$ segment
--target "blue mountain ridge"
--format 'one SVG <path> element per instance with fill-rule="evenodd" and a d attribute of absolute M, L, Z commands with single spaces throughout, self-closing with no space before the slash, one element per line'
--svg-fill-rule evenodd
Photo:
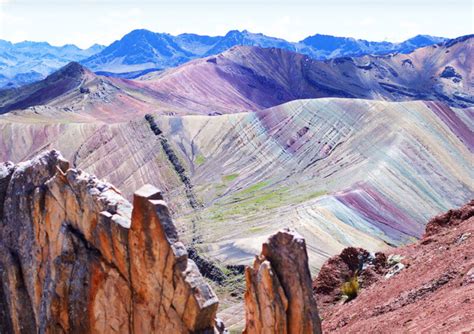
<path fill-rule="evenodd" d="M 71 44 L 67 44 L 63 46 L 53 46 L 46 42 L 39 42 L 25 41 L 17 43 L 12 43 L 4 40 L 0 40 L 0 87 L 15 87 L 43 79 L 48 75 L 72 61 L 78 61 L 89 57 L 103 50 L 106 47 L 96 44 L 87 49 L 81 49 L 76 46 Z"/>
<path fill-rule="evenodd" d="M 371 54 L 378 55 L 397 52 L 408 53 L 417 48 L 442 42 L 446 40 L 445 38 L 423 35 L 419 35 L 401 43 L 375 42 L 351 38 L 316 34 L 295 43 L 279 38 L 267 36 L 260 33 L 253 33 L 246 30 L 231 30 L 224 36 L 206 36 L 194 34 L 183 34 L 175 36 L 163 33 L 154 33 L 147 30 L 142 29 L 132 31 L 97 54 L 81 62 L 85 66 L 95 71 L 100 71 L 111 75 L 118 74 L 122 77 L 127 77 L 127 71 L 134 77 L 142 71 L 160 70 L 176 66 L 193 59 L 218 54 L 234 46 L 252 46 L 280 48 L 304 54 L 318 60 L 347 56 L 357 56 L 365 54 Z"/>
<path fill-rule="evenodd" d="M 446 38 L 423 35 L 418 35 L 401 43 L 377 42 L 351 38 L 317 34 L 306 38 L 298 42 L 290 42 L 283 39 L 246 31 L 232 30 L 223 36 L 210 36 L 186 33 L 175 36 L 165 33 L 157 33 L 144 29 L 136 29 L 106 47 L 97 44 L 84 50 L 70 44 L 59 47 L 53 46 L 45 42 L 32 42 L 28 41 L 16 43 L 0 40 L 0 87 L 14 87 L 45 78 L 49 74 L 72 61 L 78 61 L 93 71 L 104 75 L 131 78 L 137 77 L 145 73 L 177 66 L 193 59 L 218 54 L 234 46 L 242 45 L 279 48 L 301 53 L 318 60 L 367 54 L 408 53 L 417 48 L 442 42 Z"/>

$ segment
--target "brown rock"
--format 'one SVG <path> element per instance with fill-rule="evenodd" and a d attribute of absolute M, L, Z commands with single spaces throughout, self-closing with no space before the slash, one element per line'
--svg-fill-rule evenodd
<path fill-rule="evenodd" d="M 79 170 L 69 169 L 69 165 L 57 151 L 47 151 L 29 161 L 15 165 L 10 163 L 0 165 L 0 226 L 0 333 L 54 333 L 61 332 L 84 333 L 157 333 L 161 332 L 186 333 L 202 330 L 212 330 L 218 299 L 203 279 L 193 262 L 187 259 L 185 248 L 179 241 L 168 211 L 157 190 L 150 186 L 144 187 L 136 193 L 134 210 L 113 186 Z"/>
<path fill-rule="evenodd" d="M 188 258 L 186 249 L 182 243 L 178 241 L 178 234 L 170 216 L 168 208 L 160 193 L 156 188 L 149 186 L 144 186 L 134 194 L 134 210 L 132 216 L 132 225 L 129 236 L 131 264 L 130 269 L 133 294 L 133 328 L 136 333 L 160 332 L 167 333 L 182 333 L 193 332 L 212 328 L 218 305 L 217 298 L 200 273 L 193 261 Z"/>
<path fill-rule="evenodd" d="M 262 247 L 262 254 L 256 258 L 253 267 L 246 269 L 246 275 L 247 289 L 245 295 L 246 325 L 244 333 L 321 333 L 321 325 L 315 301 L 311 292 L 311 281 L 305 241 L 300 235 L 293 231 L 283 230 L 273 235 L 269 239 Z"/>

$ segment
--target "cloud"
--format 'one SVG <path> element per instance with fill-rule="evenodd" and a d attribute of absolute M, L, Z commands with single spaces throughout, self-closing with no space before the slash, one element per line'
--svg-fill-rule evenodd
<path fill-rule="evenodd" d="M 7 13 L 0 5 L 0 38 L 4 38 L 16 42 L 23 41 L 27 39 L 28 35 L 26 31 L 29 27 L 30 24 L 24 17 Z M 1 1 L 5 0 L 0 0 Z"/>
<path fill-rule="evenodd" d="M 359 22 L 361 26 L 371 26 L 375 24 L 376 22 L 376 20 L 372 17 L 367 17 L 365 18 Z"/>
<path fill-rule="evenodd" d="M 419 28 L 420 26 L 420 24 L 416 22 L 408 21 L 403 21 L 401 22 L 400 23 L 400 27 L 407 29 L 411 29 L 415 30 Z"/>

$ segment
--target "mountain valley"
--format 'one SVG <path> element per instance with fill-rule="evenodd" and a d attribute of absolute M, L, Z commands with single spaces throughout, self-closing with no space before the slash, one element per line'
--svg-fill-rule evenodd
<path fill-rule="evenodd" d="M 0 90 L 0 163 L 0 256 L 0 330 L 19 333 L 23 323 L 29 332 L 80 329 L 84 332 L 181 332 L 221 333 L 216 315 L 234 332 L 257 333 L 267 326 L 278 332 L 336 332 L 368 330 L 387 307 L 405 327 L 403 311 L 423 304 L 425 295 L 447 301 L 441 286 L 452 281 L 460 286 L 456 296 L 472 293 L 470 258 L 464 261 L 457 247 L 466 253 L 473 239 L 468 236 L 457 244 L 459 228 L 463 234 L 472 232 L 472 202 L 474 191 L 474 34 L 450 40 L 421 35 L 402 43 L 373 42 L 319 35 L 295 43 L 245 31 L 230 31 L 226 36 L 172 35 L 136 30 L 108 46 L 79 51 L 71 47 L 71 58 L 62 57 L 68 64 L 51 73 L 53 66 L 42 72 L 37 81 Z M 436 247 L 444 247 L 461 268 L 435 289 L 424 288 L 424 278 L 434 280 L 452 267 L 445 263 L 432 276 L 426 269 L 442 258 Z M 361 283 L 361 295 L 354 300 L 343 300 L 342 285 L 353 277 Z M 313 283 L 314 299 L 308 295 L 311 281 L 339 275 L 326 295 L 317 292 L 326 282 Z M 410 290 L 419 293 L 403 306 L 403 279 L 411 280 Z M 445 320 L 448 329 L 470 328 L 463 315 L 458 322 Z M 348 252 L 354 264 L 346 271 L 330 264 L 341 264 Z M 401 273 L 386 277 L 398 263 L 414 265 Z M 406 262 L 392 263 L 389 259 L 394 252 L 406 255 Z M 412 331 L 423 329 L 421 318 L 413 315 Z M 371 316 L 363 319 L 364 301 L 371 301 Z M 377 295 L 392 297 L 386 306 Z M 375 262 L 378 251 L 383 261 L 381 268 Z M 416 260 L 425 250 L 432 257 Z M 440 310 L 431 303 L 429 310 Z"/>

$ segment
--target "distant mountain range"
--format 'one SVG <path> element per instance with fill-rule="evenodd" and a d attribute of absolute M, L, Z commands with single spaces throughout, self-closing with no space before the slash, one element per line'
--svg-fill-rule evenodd
<path fill-rule="evenodd" d="M 300 53 L 307 55 L 314 59 L 319 60 L 347 56 L 358 56 L 366 54 L 378 55 L 396 52 L 403 53 L 409 53 L 417 48 L 443 42 L 446 38 L 419 35 L 401 43 L 379 42 L 373 42 L 344 37 L 337 37 L 317 34 L 306 38 L 300 42 L 294 43 L 281 39 L 260 34 L 252 33 L 246 30 L 241 31 L 235 30 L 230 31 L 224 36 L 211 37 L 192 34 L 182 34 L 177 36 L 161 33 L 155 33 L 144 29 L 132 31 L 97 54 L 81 62 L 85 66 L 96 72 L 104 74 L 132 78 L 139 76 L 142 71 L 161 70 L 179 65 L 196 58 L 200 58 L 221 53 L 234 46 L 257 46 L 267 48 L 273 47 Z"/>
<path fill-rule="evenodd" d="M 251 32 L 234 30 L 230 31 L 224 36 L 206 36 L 188 33 L 175 36 L 163 33 L 156 33 L 142 29 L 133 31 L 106 47 L 99 45 L 83 50 L 73 45 L 67 45 L 60 47 L 56 47 L 44 42 L 23 42 L 14 44 L 0 39 L 0 87 L 15 87 L 43 79 L 49 74 L 72 61 L 78 61 L 98 74 L 128 78 L 134 78 L 149 72 L 177 66 L 191 60 L 221 53 L 234 46 L 254 46 L 279 48 L 304 54 L 318 60 L 346 56 L 358 56 L 366 54 L 380 55 L 394 52 L 408 53 L 417 48 L 442 42 L 446 40 L 445 38 L 422 35 L 417 36 L 401 43 L 373 42 L 343 37 L 337 37 L 317 34 L 306 38 L 300 42 L 294 43 L 281 39 Z"/>
<path fill-rule="evenodd" d="M 417 49 L 409 54 L 334 58 L 329 60 L 315 60 L 305 55 L 277 48 L 265 48 L 250 46 L 236 46 L 218 55 L 195 60 L 163 72 L 153 72 L 134 80 L 125 80 L 121 78 L 98 76 L 78 63 L 71 63 L 49 76 L 45 80 L 14 89 L 0 91 L 0 114 L 36 106 L 46 106 L 52 110 L 85 112 L 89 115 L 95 114 L 101 117 L 110 113 L 115 114 L 157 112 L 174 115 L 193 114 L 212 114 L 256 111 L 298 99 L 335 97 L 395 101 L 426 100 L 442 101 L 453 107 L 474 107 L 474 94 L 471 77 L 473 62 L 471 56 L 474 40 L 472 35 Z"/>
<path fill-rule="evenodd" d="M 74 45 L 69 44 L 59 47 L 51 45 L 45 42 L 32 42 L 28 41 L 16 43 L 0 40 L 0 87 L 13 87 L 18 86 L 45 78 L 49 74 L 72 61 L 79 61 L 99 52 L 105 48 L 105 46 L 95 45 L 87 49 L 81 49 Z"/>
<path fill-rule="evenodd" d="M 395 101 L 420 100 L 439 100 L 456 107 L 474 106 L 474 91 L 471 85 L 471 77 L 473 62 L 469 55 L 472 51 L 474 40 L 473 36 L 466 36 L 450 41 L 417 49 L 410 54 L 370 55 L 355 57 L 344 57 L 325 60 L 315 60 L 305 55 L 277 48 L 265 48 L 250 46 L 236 46 L 218 55 L 195 60 L 161 73 L 149 73 L 136 83 L 161 93 L 164 101 L 186 105 L 189 110 L 211 110 L 223 112 L 258 110 L 298 99 L 330 97 L 356 98 Z"/>

